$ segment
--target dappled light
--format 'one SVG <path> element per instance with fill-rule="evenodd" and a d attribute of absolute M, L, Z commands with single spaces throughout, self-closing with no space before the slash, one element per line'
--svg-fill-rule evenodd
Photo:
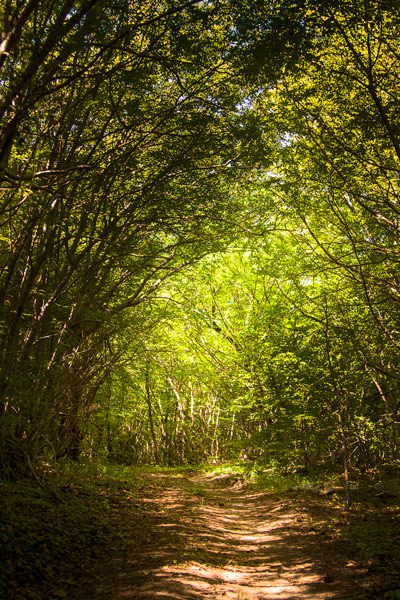
<path fill-rule="evenodd" d="M 242 485 L 221 485 L 212 477 L 199 475 L 189 478 L 169 478 L 169 484 L 157 499 L 157 512 L 151 544 L 144 545 L 139 553 L 133 549 L 123 559 L 110 557 L 106 577 L 92 593 L 95 597 L 102 598 L 111 595 L 117 599 L 130 598 L 154 599 L 161 598 L 175 598 L 179 600 L 202 598 L 231 599 L 314 599 L 351 597 L 352 589 L 362 590 L 364 571 L 359 567 L 349 567 L 344 556 L 338 557 L 327 541 L 308 528 L 301 516 L 302 510 L 294 502 L 275 498 L 271 494 L 253 491 Z M 197 490 L 198 496 L 190 493 L 191 488 Z M 177 504 L 177 494 L 182 500 Z"/>

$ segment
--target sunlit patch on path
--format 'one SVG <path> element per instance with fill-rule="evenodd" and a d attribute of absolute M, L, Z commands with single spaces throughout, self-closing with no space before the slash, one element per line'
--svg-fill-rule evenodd
<path fill-rule="evenodd" d="M 106 578 L 101 578 L 92 597 L 123 599 L 131 598 L 155 600 L 159 599 L 184 600 L 207 598 L 220 600 L 325 599 L 362 598 L 362 573 L 346 565 L 346 559 L 337 555 L 328 541 L 323 539 L 308 527 L 294 501 L 283 501 L 267 494 L 251 493 L 238 484 L 233 485 L 227 480 L 225 487 L 220 479 L 196 475 L 192 479 L 171 478 L 157 500 L 158 511 L 151 528 L 135 546 L 128 547 L 124 554 L 110 555 Z"/>

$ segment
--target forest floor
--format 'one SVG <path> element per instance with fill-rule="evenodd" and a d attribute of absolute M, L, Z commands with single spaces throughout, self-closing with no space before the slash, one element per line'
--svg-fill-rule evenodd
<path fill-rule="evenodd" d="M 65 487 L 65 494 L 73 493 L 80 503 L 93 504 L 96 494 L 103 500 L 90 515 L 92 530 L 83 520 L 81 527 L 84 540 L 79 551 L 76 544 L 60 572 L 49 553 L 46 566 L 37 564 L 45 579 L 40 585 L 33 581 L 30 589 L 23 585 L 16 574 L 8 584 L 8 598 L 91 600 L 161 599 L 182 600 L 208 599 L 223 600 L 267 600 L 372 599 L 396 600 L 400 598 L 400 543 L 398 506 L 360 506 L 347 513 L 343 510 L 343 498 L 338 496 L 320 497 L 315 494 L 290 490 L 283 493 L 260 490 L 248 485 L 240 473 L 171 471 L 138 472 L 133 479 L 120 479 L 117 484 L 103 479 L 89 492 L 73 483 Z M 47 535 L 56 549 L 55 532 Z M 65 552 L 69 550 L 67 535 L 64 530 Z M 72 520 L 78 509 L 70 506 Z M 92 546 L 87 541 L 91 534 L 94 540 Z"/>

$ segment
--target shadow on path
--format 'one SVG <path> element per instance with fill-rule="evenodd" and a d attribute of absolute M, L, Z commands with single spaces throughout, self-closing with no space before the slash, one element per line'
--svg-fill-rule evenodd
<path fill-rule="evenodd" d="M 146 599 L 153 600 L 169 599 L 182 600 L 199 599 L 304 600 L 366 598 L 366 593 L 363 589 L 363 573 L 350 562 L 336 542 L 326 539 L 310 527 L 293 500 L 282 500 L 268 494 L 250 492 L 229 477 L 208 477 L 197 475 L 190 479 L 168 476 L 156 497 L 146 499 L 154 511 L 147 525 L 136 524 L 136 533 L 121 547 L 108 549 L 100 561 L 100 570 L 97 584 L 78 598 Z M 126 527 L 135 529 L 135 523 L 127 523 Z M 163 475 L 155 475 L 159 480 Z"/>

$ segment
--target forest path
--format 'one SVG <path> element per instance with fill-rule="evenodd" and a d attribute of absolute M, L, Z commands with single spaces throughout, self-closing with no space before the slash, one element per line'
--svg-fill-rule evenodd
<path fill-rule="evenodd" d="M 139 511 L 128 506 L 114 515 L 114 521 L 119 531 L 113 543 L 109 544 L 97 561 L 97 583 L 79 594 L 79 598 L 108 599 L 161 599 L 270 600 L 274 599 L 307 600 L 354 598 L 368 598 L 361 585 L 365 575 L 347 556 L 343 542 L 328 537 L 311 526 L 304 511 L 304 501 L 293 498 L 285 499 L 269 494 L 251 491 L 234 475 L 213 475 L 195 474 L 189 477 L 159 474 L 144 474 L 143 490 L 145 494 Z"/>

